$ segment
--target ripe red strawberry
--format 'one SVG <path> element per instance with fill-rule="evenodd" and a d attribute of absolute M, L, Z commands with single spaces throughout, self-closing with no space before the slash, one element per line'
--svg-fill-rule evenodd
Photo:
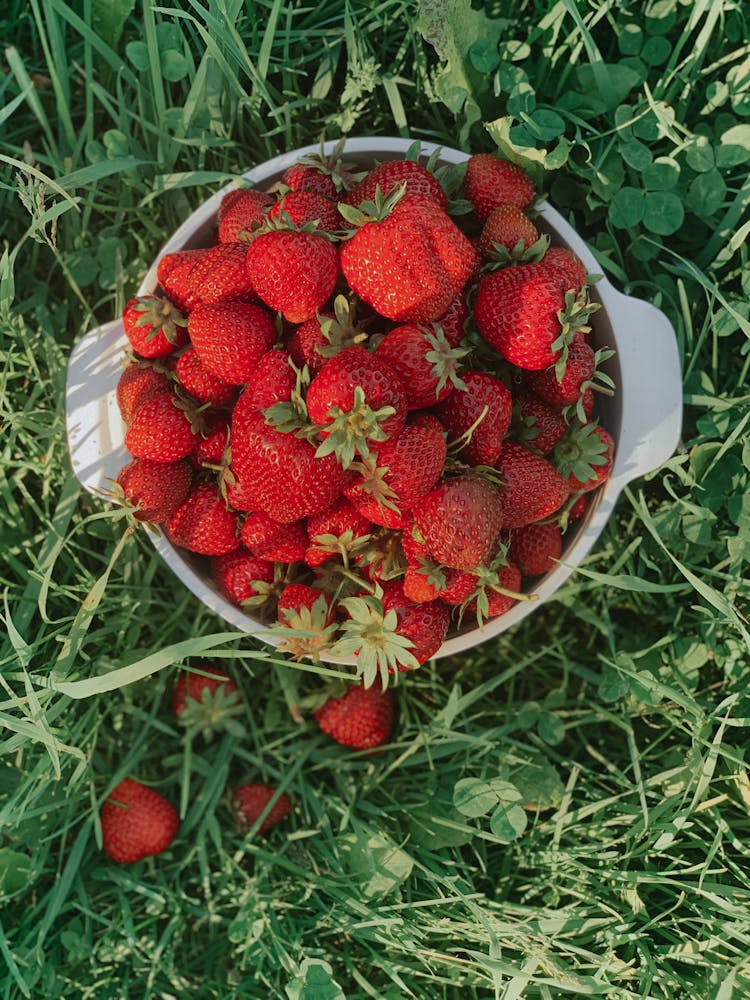
<path fill-rule="evenodd" d="M 584 340 L 574 340 L 569 346 L 567 360 L 562 378 L 558 380 L 555 370 L 551 368 L 531 373 L 529 380 L 530 385 L 536 394 L 551 406 L 560 409 L 576 403 L 584 390 L 584 385 L 588 384 L 594 375 L 596 368 L 595 351 Z"/>
<path fill-rule="evenodd" d="M 241 533 L 242 543 L 258 558 L 271 562 L 292 563 L 304 559 L 308 544 L 308 536 L 304 523 L 300 521 L 287 524 L 280 524 L 263 512 L 249 513 L 242 526 Z"/>
<path fill-rule="evenodd" d="M 477 215 L 482 221 L 486 220 L 492 209 L 500 205 L 512 205 L 522 210 L 532 203 L 535 197 L 534 187 L 530 180 L 519 166 L 489 153 L 479 153 L 471 156 L 468 161 L 464 182 L 466 196 L 472 204 Z"/>
<path fill-rule="evenodd" d="M 510 558 L 516 563 L 524 576 L 537 576 L 553 570 L 556 566 L 555 560 L 559 560 L 562 550 L 562 536 L 559 526 L 554 523 L 537 523 L 522 527 L 513 532 L 509 553 Z"/>
<path fill-rule="evenodd" d="M 328 360 L 311 382 L 307 392 L 306 400 L 309 417 L 321 430 L 321 435 L 328 439 L 319 450 L 319 456 L 334 452 L 345 467 L 350 465 L 356 453 L 367 455 L 371 441 L 381 441 L 398 435 L 405 424 L 407 413 L 407 394 L 401 379 L 391 365 L 358 345 L 344 349 Z"/>
<path fill-rule="evenodd" d="M 313 317 L 325 304 L 333 292 L 338 275 L 338 251 L 327 237 L 316 232 L 290 229 L 277 229 L 256 236 L 247 249 L 246 268 L 252 284 L 261 300 L 274 311 L 279 311 L 290 323 L 301 323 Z"/>
<path fill-rule="evenodd" d="M 337 187 L 329 166 L 319 158 L 314 163 L 314 157 L 310 156 L 289 167 L 283 174 L 281 180 L 283 184 L 294 191 L 312 191 L 331 199 L 337 198 Z"/>
<path fill-rule="evenodd" d="M 289 339 L 288 348 L 292 358 L 298 367 L 307 365 L 310 373 L 315 374 L 322 368 L 326 360 L 343 349 L 366 340 L 367 334 L 362 325 L 357 322 L 355 304 L 342 295 L 338 295 L 334 300 L 334 311 L 324 311 L 297 327 Z"/>
<path fill-rule="evenodd" d="M 368 520 L 387 527 L 400 528 L 404 523 L 404 514 L 420 502 L 434 486 L 442 471 L 446 457 L 446 445 L 440 421 L 425 413 L 412 419 L 397 438 L 373 446 L 371 460 L 357 465 L 357 478 L 344 490 L 345 494 Z"/>
<path fill-rule="evenodd" d="M 434 326 L 440 328 L 451 347 L 459 347 L 464 338 L 465 334 L 465 324 L 469 317 L 469 311 L 465 296 L 462 292 L 453 299 L 444 313 L 435 320 Z"/>
<path fill-rule="evenodd" d="M 343 199 L 346 204 L 357 207 L 364 202 L 374 201 L 378 187 L 383 199 L 397 187 L 405 182 L 407 194 L 416 194 L 433 200 L 442 210 L 446 208 L 446 195 L 441 185 L 432 172 L 418 162 L 404 159 L 385 161 L 374 167 Z"/>
<path fill-rule="evenodd" d="M 319 231 L 326 232 L 335 232 L 343 227 L 343 221 L 335 205 L 327 196 L 311 191 L 292 191 L 282 195 L 279 199 L 268 211 L 269 218 L 280 219 L 283 213 L 287 214 L 296 228 L 315 222 Z"/>
<path fill-rule="evenodd" d="M 134 507 L 134 517 L 139 520 L 155 523 L 160 523 L 167 519 L 185 500 L 192 482 L 193 472 L 189 464 L 184 461 L 169 463 L 157 462 L 142 458 L 135 459 L 126 465 L 117 476 L 117 481 L 128 504 Z"/>
<path fill-rule="evenodd" d="M 464 389 L 464 383 L 459 375 L 460 359 L 468 352 L 460 348 L 452 348 L 440 330 L 406 323 L 389 331 L 375 349 L 375 356 L 386 360 L 400 376 L 406 390 L 408 408 L 412 410 L 430 407 L 448 397 L 455 388 Z"/>
<path fill-rule="evenodd" d="M 510 426 L 512 415 L 512 396 L 506 385 L 487 372 L 471 371 L 463 374 L 464 391 L 454 392 L 434 409 L 446 431 L 450 442 L 464 441 L 457 455 L 460 460 L 471 465 L 493 465 L 499 456 L 502 442 Z"/>
<path fill-rule="evenodd" d="M 176 810 L 161 794 L 129 777 L 119 783 L 111 792 L 102 807 L 100 816 L 104 851 L 113 860 L 119 863 L 131 863 L 163 852 L 170 846 L 179 829 L 179 818 Z"/>
<path fill-rule="evenodd" d="M 492 272 L 481 278 L 475 302 L 475 320 L 481 336 L 507 360 L 525 370 L 541 370 L 557 364 L 557 372 L 563 372 L 569 346 L 590 315 L 598 307 L 584 298 L 574 299 L 572 292 L 565 296 L 554 279 L 545 273 L 543 265 L 527 264 Z"/>
<path fill-rule="evenodd" d="M 245 829 L 252 828 L 264 813 L 276 794 L 276 789 L 263 784 L 246 784 L 236 789 L 232 799 L 234 811 L 240 825 Z M 281 793 L 267 812 L 256 832 L 261 834 L 266 832 L 281 821 L 290 813 L 292 806 L 289 796 L 285 793 Z"/>
<path fill-rule="evenodd" d="M 205 367 L 223 381 L 232 385 L 241 385 L 246 383 L 253 373 L 260 359 L 272 346 L 276 338 L 276 331 L 272 319 L 266 310 L 258 305 L 242 302 L 223 302 L 213 305 L 196 307 L 190 314 L 188 325 L 192 344 Z"/>
<path fill-rule="evenodd" d="M 289 401 L 296 384 L 296 375 L 289 362 L 291 357 L 285 350 L 273 349 L 266 352 L 261 358 L 247 382 L 245 389 L 237 403 L 240 413 L 258 413 L 280 402 Z"/>
<path fill-rule="evenodd" d="M 260 591 L 253 583 L 270 584 L 274 581 L 274 568 L 272 563 L 257 558 L 243 547 L 228 554 L 212 558 L 211 564 L 212 575 L 225 597 L 233 603 L 239 605 L 259 595 Z"/>
<path fill-rule="evenodd" d="M 190 457 L 193 464 L 199 468 L 210 466 L 221 466 L 225 461 L 225 454 L 229 440 L 229 416 L 225 412 L 209 411 L 201 415 L 203 427 L 196 445 Z"/>
<path fill-rule="evenodd" d="M 134 351 L 145 358 L 154 358 L 169 355 L 187 342 L 188 337 L 185 318 L 168 299 L 153 294 L 130 298 L 124 309 L 122 318 L 124 330 Z"/>
<path fill-rule="evenodd" d="M 203 664 L 198 664 L 194 671 L 182 673 L 178 679 L 173 690 L 172 707 L 176 716 L 180 716 L 188 706 L 189 699 L 200 703 L 204 698 L 204 691 L 211 697 L 220 689 L 225 696 L 230 696 L 238 691 L 237 685 L 229 675 L 218 668 Z"/>
<path fill-rule="evenodd" d="M 348 222 L 359 227 L 340 250 L 341 269 L 349 285 L 357 295 L 381 315 L 398 322 L 430 323 L 442 315 L 465 285 L 474 265 L 476 253 L 466 236 L 435 202 L 422 196 L 408 194 L 396 200 L 397 189 L 384 204 L 366 202 L 357 209 L 340 209 Z"/>
<path fill-rule="evenodd" d="M 178 358 L 175 371 L 176 377 L 185 390 L 199 403 L 209 403 L 213 406 L 220 407 L 229 403 L 235 396 L 236 388 L 218 377 L 203 364 L 197 352 L 193 347 L 189 347 Z"/>
<path fill-rule="evenodd" d="M 527 391 L 516 394 L 515 399 L 513 433 L 518 442 L 544 455 L 548 455 L 566 432 L 568 427 L 566 420 L 559 411 L 554 409 L 533 393 Z"/>
<path fill-rule="evenodd" d="M 125 367 L 118 381 L 116 392 L 116 398 L 121 415 L 125 423 L 130 423 L 133 415 L 139 404 L 144 401 L 150 396 L 160 393 L 170 393 L 170 382 L 166 373 L 145 362 L 135 362 Z"/>
<path fill-rule="evenodd" d="M 236 514 L 228 509 L 219 495 L 215 486 L 207 482 L 200 482 L 193 488 L 184 502 L 166 522 L 165 527 L 168 535 L 173 543 L 196 553 L 212 556 L 228 554 L 240 546 L 239 527 Z"/>
<path fill-rule="evenodd" d="M 395 580 L 382 583 L 383 592 L 382 603 L 384 612 L 395 611 L 397 618 L 396 633 L 412 641 L 413 645 L 410 651 L 421 665 L 435 654 L 445 639 L 450 622 L 450 611 L 444 603 L 438 600 L 419 604 L 412 601 L 405 595 L 402 580 Z"/>
<path fill-rule="evenodd" d="M 307 519 L 306 531 L 307 547 L 303 557 L 308 566 L 317 567 L 336 557 L 348 557 L 349 553 L 357 548 L 356 541 L 369 535 L 372 526 L 369 518 L 357 510 L 345 496 L 340 496 L 330 507 L 319 513 L 310 515 Z"/>
<path fill-rule="evenodd" d="M 558 246 L 550 246 L 540 262 L 540 266 L 544 268 L 545 273 L 554 280 L 563 294 L 572 290 L 578 295 L 587 283 L 587 274 L 585 265 L 575 253 L 567 248 Z"/>
<path fill-rule="evenodd" d="M 320 730 L 340 744 L 357 749 L 370 749 L 387 743 L 390 737 L 394 718 L 394 694 L 391 688 L 384 690 L 377 679 L 370 687 L 365 688 L 359 683 L 352 684 L 341 697 L 329 697 L 324 705 L 313 713 Z"/>
<path fill-rule="evenodd" d="M 581 491 L 585 493 L 597 488 L 610 474 L 614 459 L 615 444 L 611 434 L 595 422 L 591 421 L 583 425 L 571 429 L 555 448 L 552 458 L 557 468 L 566 479 L 571 494 Z"/>
<path fill-rule="evenodd" d="M 443 480 L 413 510 L 415 522 L 430 554 L 437 561 L 452 568 L 471 570 L 494 554 L 502 522 L 502 507 L 499 492 L 486 481 L 474 476 L 461 476 Z"/>
<path fill-rule="evenodd" d="M 274 203 L 272 196 L 264 192 L 252 189 L 242 188 L 229 191 L 222 200 L 217 214 L 218 226 L 218 241 L 223 244 L 229 244 L 241 241 L 244 234 L 250 234 L 253 224 L 260 225 L 269 209 Z"/>
<path fill-rule="evenodd" d="M 492 208 L 484 224 L 479 240 L 479 248 L 484 256 L 489 259 L 494 259 L 499 256 L 501 260 L 510 258 L 523 259 L 524 253 L 539 240 L 539 232 L 531 220 L 517 206 L 504 204 Z"/>
<path fill-rule="evenodd" d="M 243 509 L 262 511 L 281 523 L 289 523 L 326 509 L 340 496 L 347 474 L 332 454 L 317 458 L 315 446 L 291 433 L 284 433 L 267 424 L 261 414 L 246 413 L 246 407 L 240 408 L 241 398 L 234 410 L 231 429 L 232 471 L 240 482 Z M 239 498 L 232 494 L 232 503 L 236 506 Z"/>
<path fill-rule="evenodd" d="M 188 312 L 199 305 L 210 305 L 229 300 L 252 300 L 256 295 L 245 266 L 246 246 L 242 243 L 218 244 L 212 247 L 180 251 L 166 255 L 158 261 L 157 277 L 168 298 L 176 304 L 181 311 Z"/>
<path fill-rule="evenodd" d="M 133 415 L 124 440 L 126 449 L 136 458 L 145 458 L 160 462 L 173 462 L 186 457 L 193 449 L 197 442 L 197 437 L 192 428 L 189 415 L 180 407 L 178 398 L 171 393 L 162 392 L 150 396 L 140 403 Z"/>
<path fill-rule="evenodd" d="M 565 479 L 548 460 L 517 443 L 505 441 L 496 465 L 504 483 L 500 496 L 504 529 L 513 529 L 545 519 L 557 512 L 569 496 L 569 490 Z"/>

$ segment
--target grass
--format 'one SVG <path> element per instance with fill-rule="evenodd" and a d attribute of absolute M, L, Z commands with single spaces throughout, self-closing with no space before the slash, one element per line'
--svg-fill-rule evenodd
<path fill-rule="evenodd" d="M 5 636 L 0 657 L 0 995 L 16 999 L 288 997 L 294 1000 L 599 996 L 728 1000 L 750 994 L 748 699 L 747 569 L 750 552 L 748 405 L 750 78 L 743 7 L 729 1 L 616 4 L 602 0 L 468 4 L 382 0 L 138 5 L 129 0 L 10 0 L 0 17 L 6 46 L 0 79 L 0 544 Z M 290 685 L 313 690 L 316 675 L 279 666 L 264 648 L 227 630 L 174 580 L 141 537 L 125 537 L 123 519 L 80 491 L 68 464 L 63 415 L 66 358 L 81 332 L 117 314 L 170 230 L 227 177 L 287 148 L 315 141 L 322 131 L 410 135 L 475 150 L 496 148 L 524 162 L 589 243 L 615 284 L 664 308 L 676 327 L 685 376 L 684 443 L 663 468 L 627 489 L 592 557 L 545 608 L 508 633 L 459 657 L 426 665 L 398 689 L 399 717 L 393 745 L 376 757 L 345 751 L 287 713 Z M 99 849 L 98 809 L 110 788 L 128 772 L 152 783 L 182 809 L 181 838 L 167 854 L 135 866 L 117 867 Z M 209 742 L 176 726 L 168 702 L 179 667 L 202 655 L 226 666 L 239 681 L 247 707 L 242 736 L 222 730 Z M 226 789 L 252 779 L 271 781 L 294 798 L 293 817 L 265 839 L 235 832 Z M 466 781 L 498 791 L 502 815 L 470 817 L 456 807 Z"/>

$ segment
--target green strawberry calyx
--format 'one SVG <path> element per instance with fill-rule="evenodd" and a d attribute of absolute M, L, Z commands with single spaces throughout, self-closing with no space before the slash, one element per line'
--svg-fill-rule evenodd
<path fill-rule="evenodd" d="M 350 300 L 345 296 L 339 293 L 334 300 L 334 318 L 317 313 L 317 318 L 322 333 L 327 342 L 325 346 L 316 347 L 316 353 L 327 358 L 332 357 L 344 348 L 362 343 L 367 340 L 368 335 L 363 324 L 356 324 L 356 304 L 354 300 Z"/>
<path fill-rule="evenodd" d="M 431 365 L 431 376 L 438 381 L 435 390 L 436 398 L 440 394 L 449 380 L 454 388 L 465 392 L 468 388 L 459 375 L 460 360 L 470 352 L 470 348 L 452 347 L 446 338 L 442 328 L 435 323 L 433 329 L 421 328 L 424 336 L 430 346 L 430 350 L 426 352 L 425 358 Z"/>
<path fill-rule="evenodd" d="M 353 462 L 350 468 L 359 474 L 361 478 L 357 483 L 357 488 L 363 490 L 375 500 L 380 508 L 387 508 L 398 514 L 402 513 L 396 502 L 397 495 L 385 478 L 389 470 L 387 466 L 378 466 L 376 455 L 370 454 L 361 461 Z"/>
<path fill-rule="evenodd" d="M 170 344 L 177 344 L 178 340 L 177 327 L 187 327 L 187 319 L 183 314 L 168 298 L 155 295 L 137 296 L 132 304 L 132 308 L 140 314 L 135 323 L 135 327 L 149 327 L 146 337 L 147 341 L 153 340 L 161 331 Z"/>
<path fill-rule="evenodd" d="M 561 328 L 558 337 L 551 345 L 551 351 L 556 357 L 554 368 L 557 381 L 561 382 L 565 374 L 570 344 L 578 332 L 588 333 L 591 328 L 587 323 L 588 318 L 596 311 L 601 308 L 601 304 L 589 300 L 586 288 L 577 295 L 575 291 L 571 289 L 565 293 L 565 303 L 564 308 L 558 311 L 557 316 Z"/>
<path fill-rule="evenodd" d="M 295 660 L 310 659 L 314 662 L 319 662 L 321 653 L 331 649 L 333 639 L 338 627 L 336 622 L 332 620 L 332 610 L 328 599 L 322 591 L 310 608 L 303 604 L 298 608 L 286 608 L 281 613 L 282 619 L 268 630 L 270 634 L 279 638 L 278 650 L 289 655 Z"/>
<path fill-rule="evenodd" d="M 586 483 L 597 475 L 596 470 L 608 463 L 609 444 L 597 434 L 598 421 L 589 421 L 581 425 L 573 427 L 557 444 L 552 454 L 553 463 L 560 473 L 566 478 L 572 475 L 579 483 Z"/>
<path fill-rule="evenodd" d="M 357 671 L 365 688 L 369 688 L 379 676 L 384 691 L 386 689 L 392 672 L 397 674 L 399 668 L 416 669 L 420 664 L 412 652 L 413 641 L 397 633 L 398 618 L 395 610 L 384 611 L 382 603 L 383 590 L 376 586 L 374 594 L 345 598 L 339 603 L 349 616 L 341 625 L 342 636 L 331 648 L 331 653 L 338 656 L 357 656 Z"/>
<path fill-rule="evenodd" d="M 527 245 L 523 238 L 520 238 L 513 248 L 509 250 L 504 244 L 492 242 L 492 253 L 488 261 L 482 268 L 482 273 L 488 273 L 503 267 L 540 262 L 550 245 L 550 237 L 543 233 L 534 243 Z"/>
<path fill-rule="evenodd" d="M 340 215 L 354 228 L 345 235 L 352 236 L 361 227 L 370 223 L 382 221 L 387 218 L 406 193 L 407 188 L 406 181 L 396 185 L 385 197 L 379 185 L 377 185 L 374 199 L 361 202 L 357 208 L 340 201 L 337 205 Z"/>
<path fill-rule="evenodd" d="M 374 411 L 367 401 L 364 388 L 356 385 L 353 396 L 353 403 L 350 409 L 346 410 L 339 406 L 332 406 L 328 412 L 328 422 L 317 430 L 326 435 L 316 452 L 316 457 L 322 457 L 333 453 L 343 468 L 348 469 L 358 455 L 366 458 L 370 453 L 368 442 L 387 441 L 388 435 L 381 424 L 396 412 L 395 408 L 389 404 Z"/>
<path fill-rule="evenodd" d="M 314 535 L 311 539 L 311 546 L 315 549 L 340 558 L 344 569 L 349 569 L 350 558 L 364 551 L 371 541 L 371 534 L 359 535 L 355 536 L 352 529 L 346 529 L 340 536 L 330 533 Z"/>
<path fill-rule="evenodd" d="M 184 709 L 180 712 L 178 720 L 180 724 L 193 731 L 200 731 L 206 740 L 210 740 L 218 730 L 223 729 L 236 738 L 241 738 L 245 733 L 245 727 L 238 721 L 237 716 L 245 714 L 245 707 L 242 703 L 239 693 L 236 689 L 227 689 L 226 684 L 219 684 L 213 692 L 207 687 L 201 688 L 199 700 L 192 697 L 187 697 Z"/>

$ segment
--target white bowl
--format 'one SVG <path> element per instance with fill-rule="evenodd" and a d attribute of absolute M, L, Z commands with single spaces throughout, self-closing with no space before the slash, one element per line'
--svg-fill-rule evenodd
<path fill-rule="evenodd" d="M 454 655 L 494 637 L 537 610 L 555 592 L 595 545 L 625 484 L 659 467 L 673 452 L 679 441 L 682 411 L 681 369 L 674 330 L 666 316 L 651 304 L 618 292 L 605 277 L 594 286 L 590 295 L 603 306 L 592 318 L 595 344 L 616 350 L 607 367 L 616 384 L 616 396 L 599 402 L 602 422 L 614 437 L 617 447 L 611 476 L 592 497 L 586 515 L 568 530 L 560 565 L 538 581 L 533 590 L 538 600 L 518 602 L 510 611 L 478 628 L 467 629 L 445 641 L 435 656 Z M 98 494 L 130 459 L 123 445 L 125 429 L 115 395 L 127 341 L 119 319 L 87 332 L 72 351 L 67 372 L 67 434 L 73 469 L 86 490 Z M 251 633 L 273 645 L 278 643 L 255 618 L 226 600 L 197 557 L 172 545 L 164 535 L 148 532 L 155 548 L 183 583 L 212 610 L 241 631 Z M 155 291 L 158 260 L 165 254 L 209 243 L 221 198 L 234 185 L 228 185 L 201 205 L 168 240 L 142 282 L 138 295 Z M 591 274 L 601 270 L 583 240 L 557 211 L 546 202 L 541 205 L 538 227 L 552 235 L 553 244 L 567 246 L 582 259 Z M 373 137 L 347 140 L 346 158 L 366 165 L 382 160 L 404 158 L 411 140 Z M 318 151 L 318 146 L 309 146 L 275 157 L 243 175 L 256 188 L 267 189 L 302 155 Z M 470 154 L 441 146 L 438 164 L 461 164 Z M 427 142 L 421 144 L 424 161 L 438 148 Z M 332 151 L 334 142 L 326 144 L 326 154 Z M 331 662 L 353 662 L 330 657 Z"/>

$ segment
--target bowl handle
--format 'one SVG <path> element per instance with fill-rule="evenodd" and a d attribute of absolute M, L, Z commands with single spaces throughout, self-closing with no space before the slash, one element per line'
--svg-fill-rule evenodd
<path fill-rule="evenodd" d="M 66 426 L 69 452 L 74 473 L 86 490 L 95 493 L 110 486 L 109 480 L 115 479 L 121 468 L 130 460 L 123 443 L 125 428 L 117 406 L 116 387 L 123 369 L 123 352 L 127 342 L 121 320 L 117 319 L 87 332 L 74 346 L 68 362 L 66 381 Z"/>
<path fill-rule="evenodd" d="M 683 403 L 681 365 L 674 328 L 664 313 L 646 301 L 616 292 L 618 318 L 617 327 L 623 331 L 616 344 L 621 383 L 616 392 L 621 393 L 622 421 L 612 477 L 621 486 L 658 468 L 674 453 L 680 439 Z"/>

